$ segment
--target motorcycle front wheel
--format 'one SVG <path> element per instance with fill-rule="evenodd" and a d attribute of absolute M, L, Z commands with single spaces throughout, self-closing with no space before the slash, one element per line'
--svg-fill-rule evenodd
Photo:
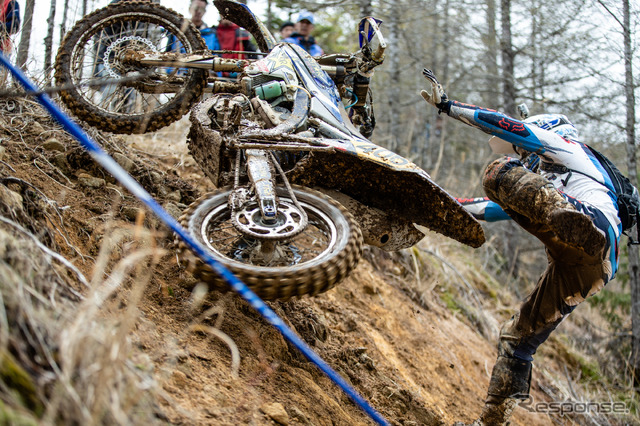
<path fill-rule="evenodd" d="M 201 96 L 206 83 L 207 71 L 183 68 L 137 66 L 130 58 L 132 53 L 143 52 L 161 53 L 165 52 L 190 53 L 207 50 L 206 44 L 193 24 L 174 11 L 148 1 L 124 1 L 109 5 L 86 16 L 69 31 L 61 43 L 55 62 L 55 73 L 56 83 L 64 88 L 60 98 L 73 114 L 90 125 L 107 132 L 123 134 L 143 133 L 153 131 L 168 125 L 182 117 Z"/>
<path fill-rule="evenodd" d="M 346 277 L 356 266 L 362 254 L 363 237 L 360 230 L 352 215 L 341 205 L 324 194 L 307 188 L 294 186 L 294 193 L 300 207 L 306 212 L 308 223 L 302 232 L 288 239 L 260 239 L 239 231 L 232 221 L 228 200 L 231 189 L 222 189 L 206 195 L 191 205 L 179 220 L 192 237 L 205 247 L 210 255 L 225 266 L 258 295 L 265 300 L 287 299 L 308 294 L 313 295 L 329 290 Z M 180 257 L 197 279 L 206 282 L 210 289 L 225 291 L 231 289 L 211 268 L 191 252 L 184 243 L 179 242 Z M 290 207 L 294 204 L 284 188 L 276 188 L 280 203 Z"/>

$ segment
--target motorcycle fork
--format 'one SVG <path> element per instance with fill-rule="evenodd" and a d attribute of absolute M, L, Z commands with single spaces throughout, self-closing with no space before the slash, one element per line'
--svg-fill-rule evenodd
<path fill-rule="evenodd" d="M 267 222 L 275 221 L 277 214 L 277 206 L 275 192 L 274 178 L 271 172 L 271 165 L 266 151 L 253 149 L 246 150 L 247 163 L 247 167 L 249 178 L 255 188 L 255 192 L 263 219 Z"/>

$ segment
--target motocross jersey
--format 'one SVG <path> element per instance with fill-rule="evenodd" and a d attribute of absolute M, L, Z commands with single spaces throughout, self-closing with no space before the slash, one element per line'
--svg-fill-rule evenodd
<path fill-rule="evenodd" d="M 512 118 L 499 112 L 451 100 L 446 108 L 448 115 L 487 133 L 498 137 L 512 144 L 516 152 L 526 151 L 536 153 L 542 164 L 539 173 L 550 181 L 560 193 L 580 211 L 592 218 L 595 226 L 603 232 L 607 240 L 605 252 L 611 263 L 612 271 L 611 279 L 617 270 L 618 260 L 619 241 L 622 228 L 617 209 L 617 200 L 610 177 L 588 148 L 581 142 L 565 139 L 555 133 Z M 487 209 L 494 210 L 500 206 L 487 200 L 477 198 L 478 202 L 466 203 L 469 210 L 473 204 L 480 204 L 474 209 L 480 209 L 479 214 L 487 217 Z M 544 165 L 562 165 L 580 173 L 561 173 L 544 171 Z M 499 217 L 492 212 L 490 218 Z"/>

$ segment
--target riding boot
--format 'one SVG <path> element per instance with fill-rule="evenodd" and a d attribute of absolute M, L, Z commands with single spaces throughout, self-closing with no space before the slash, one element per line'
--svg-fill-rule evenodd
<path fill-rule="evenodd" d="M 531 379 L 531 371 L 532 367 L 531 362 L 518 359 L 506 356 L 499 355 L 493 369 L 488 390 L 488 395 L 480 417 L 468 426 L 501 426 L 509 424 L 509 419 L 520 401 L 528 398 Z M 464 424 L 459 423 L 455 423 L 456 426 L 461 426 Z"/>
<path fill-rule="evenodd" d="M 571 246 L 581 247 L 588 255 L 595 256 L 605 246 L 605 237 L 595 226 L 588 216 L 578 211 L 574 205 L 567 201 L 547 179 L 524 168 L 519 160 L 511 159 L 498 159 L 488 166 L 483 179 L 483 186 L 488 197 L 506 210 L 525 217 L 528 221 L 542 225 L 552 232 L 563 242 Z"/>
<path fill-rule="evenodd" d="M 498 426 L 509 425 L 509 419 L 520 401 L 515 398 L 497 398 L 489 396 L 486 401 L 479 418 L 468 425 L 460 422 L 454 423 L 454 426 Z"/>

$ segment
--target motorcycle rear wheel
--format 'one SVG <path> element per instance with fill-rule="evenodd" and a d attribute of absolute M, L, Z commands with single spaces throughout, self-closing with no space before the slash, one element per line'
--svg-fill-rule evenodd
<path fill-rule="evenodd" d="M 89 14 L 81 20 L 67 33 L 60 46 L 55 63 L 56 84 L 65 86 L 65 90 L 61 92 L 61 99 L 73 114 L 90 125 L 107 132 L 123 134 L 139 134 L 156 130 L 166 126 L 182 117 L 201 96 L 206 83 L 207 70 L 161 67 L 139 67 L 125 60 L 126 52 L 143 51 L 164 52 L 169 50 L 169 38 L 173 37 L 178 41 L 171 46 L 181 46 L 186 53 L 207 50 L 206 45 L 199 32 L 191 23 L 176 12 L 149 1 L 127 1 L 113 4 Z M 113 83 L 98 87 L 89 87 L 87 83 L 102 79 L 116 79 L 131 76 L 133 81 L 117 84 Z M 142 74 L 146 74 L 143 79 L 135 80 Z"/>
<path fill-rule="evenodd" d="M 230 188 L 225 188 L 206 195 L 191 205 L 179 220 L 193 238 L 205 247 L 213 258 L 223 264 L 259 296 L 266 300 L 286 299 L 307 294 L 313 295 L 329 290 L 346 277 L 356 266 L 362 254 L 363 237 L 360 230 L 352 215 L 340 204 L 322 193 L 306 188 L 294 186 L 294 194 L 310 220 L 307 227 L 299 234 L 284 241 L 276 241 L 276 250 L 282 255 L 268 262 L 261 256 L 260 247 L 266 241 L 245 236 L 233 226 L 228 201 Z M 225 291 L 231 289 L 214 271 L 190 251 L 184 243 L 179 242 L 180 258 L 196 278 L 207 283 L 210 289 Z M 276 188 L 280 202 L 292 202 L 284 188 Z"/>

